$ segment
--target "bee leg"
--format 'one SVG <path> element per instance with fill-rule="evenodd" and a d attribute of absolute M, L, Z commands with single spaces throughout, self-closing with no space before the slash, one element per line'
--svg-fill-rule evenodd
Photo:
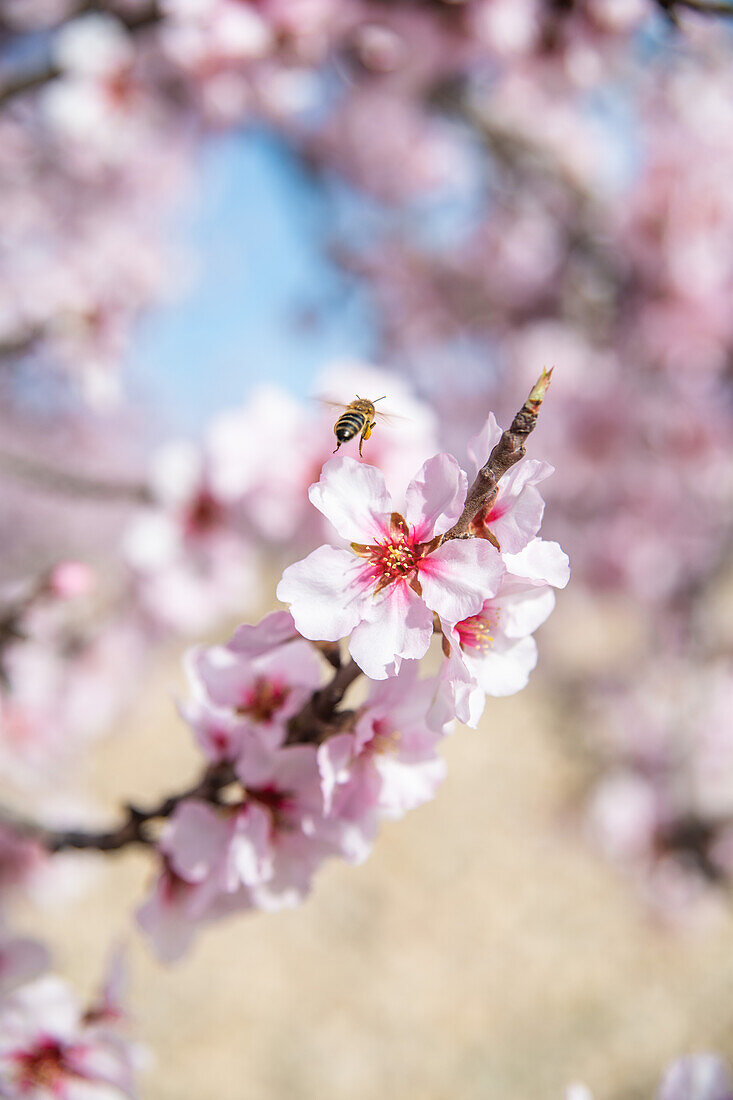
<path fill-rule="evenodd" d="M 368 421 L 360 435 L 359 452 L 360 456 L 362 456 L 362 452 L 363 442 L 369 439 L 372 431 L 372 425 Z"/>

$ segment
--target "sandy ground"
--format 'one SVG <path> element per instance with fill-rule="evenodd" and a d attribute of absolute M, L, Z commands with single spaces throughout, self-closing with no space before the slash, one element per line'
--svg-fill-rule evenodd
<path fill-rule="evenodd" d="M 155 1056 L 142 1087 L 145 1100 L 383 1100 L 388 1097 L 434 1100 L 560 1100 L 564 1083 L 584 1079 L 600 1100 L 650 1098 L 664 1062 L 682 1051 L 713 1048 L 733 1052 L 733 920 L 724 914 L 701 930 L 674 933 L 651 921 L 623 878 L 594 855 L 562 809 L 581 779 L 579 756 L 569 751 L 565 714 L 540 678 L 514 699 L 492 701 L 480 732 L 460 730 L 445 745 L 450 774 L 437 800 L 384 831 L 369 862 L 360 869 L 334 863 L 320 874 L 312 898 L 299 910 L 278 915 L 239 916 L 202 934 L 187 959 L 167 969 L 157 964 L 136 932 L 129 933 L 129 915 L 150 875 L 144 853 L 127 853 L 100 864 L 90 889 L 74 902 L 47 912 L 25 910 L 18 917 L 53 941 L 60 970 L 86 990 L 98 979 L 110 937 L 128 935 L 132 974 L 131 1003 L 138 1029 Z M 101 805 L 127 794 L 143 799 L 186 782 L 196 769 L 196 760 L 170 699 L 180 677 L 173 661 L 160 667 L 121 734 L 103 745 L 95 765 L 95 787 Z M 586 664 L 608 639 L 590 623 L 581 648 Z M 562 650 L 561 636 L 574 636 L 564 619 L 540 644 Z M 633 652 L 623 629 L 623 653 Z"/>

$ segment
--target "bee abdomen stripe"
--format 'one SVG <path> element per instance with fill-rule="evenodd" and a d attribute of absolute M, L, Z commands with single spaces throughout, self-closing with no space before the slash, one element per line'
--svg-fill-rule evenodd
<path fill-rule="evenodd" d="M 343 432 L 351 432 L 352 435 L 359 431 L 363 428 L 365 421 L 365 416 L 358 414 L 348 413 L 341 416 L 336 423 L 335 428 L 336 434 Z"/>

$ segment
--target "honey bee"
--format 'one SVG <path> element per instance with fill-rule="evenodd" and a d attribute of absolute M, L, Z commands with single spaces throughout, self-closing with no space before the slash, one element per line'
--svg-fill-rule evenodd
<path fill-rule="evenodd" d="M 357 395 L 356 399 L 343 407 L 343 411 L 334 424 L 334 431 L 337 441 L 337 445 L 333 453 L 336 453 L 342 444 L 349 441 L 359 434 L 359 453 L 362 457 L 363 442 L 369 439 L 376 422 L 375 404 L 384 399 L 386 395 L 372 401 L 361 398 Z"/>

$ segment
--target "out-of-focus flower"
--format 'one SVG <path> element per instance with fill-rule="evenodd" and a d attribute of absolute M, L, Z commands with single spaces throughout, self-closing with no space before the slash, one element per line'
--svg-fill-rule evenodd
<path fill-rule="evenodd" d="M 60 599 L 72 599 L 86 595 L 93 589 L 95 581 L 95 573 L 86 563 L 71 560 L 57 563 L 48 574 L 45 584 L 50 594 Z"/>
<path fill-rule="evenodd" d="M 286 612 L 274 612 L 255 627 L 241 627 L 226 646 L 196 647 L 186 656 L 189 682 L 193 692 L 193 703 L 183 707 L 184 716 L 191 724 L 204 750 L 213 758 L 234 758 L 248 735 L 256 737 L 272 749 L 281 745 L 285 737 L 288 720 L 293 717 L 322 682 L 323 664 L 312 645 L 298 636 L 291 616 Z"/>
<path fill-rule="evenodd" d="M 88 1097 L 97 1100 L 118 1100 L 122 1097 L 135 1098 L 133 1050 L 120 1036 L 86 1024 L 83 1012 L 74 994 L 60 978 L 48 976 L 24 986 L 0 1003 L 0 1084 L 7 1096 L 58 1097 L 67 1100 Z"/>
<path fill-rule="evenodd" d="M 657 1093 L 657 1100 L 730 1100 L 733 1095 L 733 1082 L 721 1058 L 717 1055 L 705 1053 L 687 1056 L 676 1061 L 669 1066 L 665 1073 Z"/>

